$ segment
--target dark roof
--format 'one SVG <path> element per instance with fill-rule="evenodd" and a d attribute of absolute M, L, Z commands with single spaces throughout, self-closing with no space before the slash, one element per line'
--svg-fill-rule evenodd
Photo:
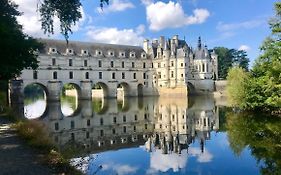
<path fill-rule="evenodd" d="M 87 42 L 73 41 L 69 41 L 68 46 L 65 40 L 42 39 L 41 39 L 37 39 L 45 45 L 44 49 L 40 50 L 40 53 L 47 54 L 49 50 L 49 48 L 56 48 L 58 53 L 62 54 L 66 53 L 66 49 L 68 48 L 73 50 L 75 55 L 79 55 L 81 54 L 81 50 L 86 50 L 88 51 L 90 55 L 95 55 L 96 51 L 97 50 L 101 50 L 103 54 L 103 55 L 107 55 L 108 50 L 109 51 L 113 51 L 115 55 L 119 55 L 120 50 L 121 51 L 125 52 L 125 56 L 128 57 L 130 52 L 135 52 L 136 56 L 137 57 L 141 57 L 141 53 L 145 52 L 142 47 L 137 46 L 121 45 L 113 44 L 95 43 Z"/>

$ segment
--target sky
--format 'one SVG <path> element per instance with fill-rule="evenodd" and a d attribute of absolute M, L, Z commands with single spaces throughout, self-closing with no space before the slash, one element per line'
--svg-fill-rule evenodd
<path fill-rule="evenodd" d="M 99 0 L 81 0 L 82 4 L 82 19 L 72 29 L 74 33 L 70 36 L 70 40 L 117 44 L 134 45 L 141 46 L 144 39 L 154 40 L 162 36 L 169 38 L 177 34 L 180 39 L 185 39 L 190 46 L 196 47 L 198 38 L 200 36 L 209 49 L 220 46 L 248 51 L 247 52 L 252 64 L 254 59 L 256 59 L 260 53 L 259 48 L 265 38 L 270 35 L 270 30 L 268 24 L 268 20 L 274 16 L 273 4 L 278 0 L 110 0 L 110 4 L 104 6 L 103 10 L 100 9 Z M 13 0 L 19 6 L 18 10 L 24 13 L 18 19 L 19 23 L 23 25 L 24 32 L 32 36 L 39 38 L 46 38 L 65 39 L 59 32 L 59 20 L 55 18 L 55 34 L 50 36 L 44 35 L 39 21 L 40 16 L 37 10 L 37 4 L 38 0 Z"/>

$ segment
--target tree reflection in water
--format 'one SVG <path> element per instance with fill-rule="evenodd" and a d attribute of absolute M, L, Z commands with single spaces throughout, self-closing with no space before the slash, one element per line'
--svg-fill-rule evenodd
<path fill-rule="evenodd" d="M 227 112 L 227 123 L 226 125 L 230 146 L 236 155 L 240 155 L 243 150 L 248 147 L 251 151 L 252 155 L 257 159 L 257 163 L 260 164 L 260 173 L 266 175 L 270 174 L 273 175 L 281 174 L 281 119 L 273 116 L 267 116 L 259 114 L 255 114 L 243 113 L 236 114 L 232 112 Z"/>

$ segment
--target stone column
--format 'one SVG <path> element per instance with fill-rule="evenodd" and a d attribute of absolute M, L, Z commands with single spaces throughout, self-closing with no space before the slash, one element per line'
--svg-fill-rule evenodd
<path fill-rule="evenodd" d="M 59 101 L 48 101 L 45 113 L 44 112 L 45 116 L 42 116 L 44 117 L 42 118 L 47 117 L 47 119 L 52 120 L 58 120 L 63 118 L 63 115 L 61 109 L 61 105 Z"/>
<path fill-rule="evenodd" d="M 47 97 L 47 102 L 51 102 L 60 101 L 60 95 L 61 87 L 62 85 L 60 81 L 49 81 L 47 85 L 48 92 Z"/>
<path fill-rule="evenodd" d="M 104 91 L 108 91 L 104 94 L 104 98 L 116 98 L 117 96 L 117 86 L 116 82 L 114 83 L 109 82 L 107 85 L 108 85 L 108 89 Z"/>
<path fill-rule="evenodd" d="M 23 85 L 23 80 L 11 80 L 9 84 L 9 97 L 10 105 L 14 111 L 17 116 L 21 118 L 24 117 L 24 102 Z"/>
<path fill-rule="evenodd" d="M 79 95 L 79 100 L 91 100 L 92 98 L 92 85 L 91 81 L 81 81 L 81 93 L 79 94 L 80 96 Z"/>

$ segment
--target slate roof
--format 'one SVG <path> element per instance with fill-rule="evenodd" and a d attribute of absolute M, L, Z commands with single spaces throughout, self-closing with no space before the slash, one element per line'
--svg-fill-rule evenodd
<path fill-rule="evenodd" d="M 97 49 L 98 50 L 102 51 L 102 55 L 107 55 L 108 51 L 113 51 L 115 56 L 119 56 L 119 52 L 125 52 L 125 57 L 129 57 L 130 52 L 135 52 L 136 59 L 137 58 L 141 58 L 141 54 L 145 52 L 142 47 L 137 46 L 121 45 L 113 44 L 95 43 L 87 42 L 73 41 L 69 41 L 68 46 L 65 40 L 44 39 L 37 39 L 42 43 L 43 43 L 45 47 L 41 50 L 40 49 L 40 53 L 45 54 L 49 53 L 49 48 L 56 48 L 58 53 L 61 54 L 65 54 L 67 48 L 71 49 L 74 51 L 74 55 L 79 55 L 81 54 L 81 50 L 87 50 L 90 56 L 91 55 L 95 55 Z"/>

